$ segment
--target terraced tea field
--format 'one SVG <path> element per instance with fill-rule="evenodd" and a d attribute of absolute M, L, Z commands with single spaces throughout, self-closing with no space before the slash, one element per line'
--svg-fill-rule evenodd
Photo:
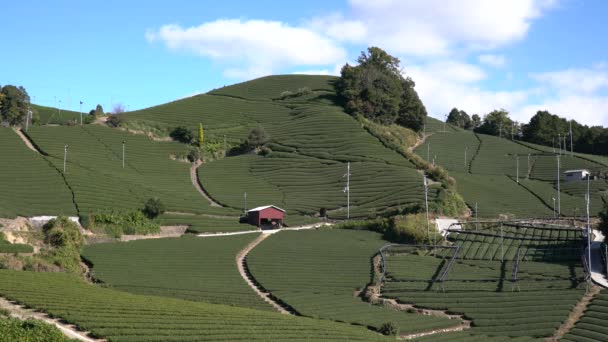
<path fill-rule="evenodd" d="M 240 231 L 257 229 L 257 227 L 244 223 L 239 223 L 239 217 L 234 217 L 230 218 L 201 216 L 202 215 L 169 214 L 167 213 L 160 216 L 159 219 L 161 225 L 169 226 L 180 225 L 188 225 L 188 231 L 194 233 L 214 233 Z"/>
<path fill-rule="evenodd" d="M 15 132 L 7 128 L 0 128 L 0 157 L 2 161 L 0 165 L 0 189 L 0 217 L 9 217 L 57 214 L 76 215 L 76 209 L 72 200 L 72 196 L 60 173 L 42 156 L 28 149 Z"/>
<path fill-rule="evenodd" d="M 338 340 L 361 341 L 389 340 L 365 328 L 324 320 L 287 316 L 276 313 L 161 297 L 137 295 L 88 284 L 76 276 L 60 273 L 42 273 L 0 270 L 0 295 L 45 312 L 55 317 L 59 317 L 72 324 L 110 341 L 186 341 L 199 340 L 232 341 L 245 339 L 249 341 L 317 341 Z"/>
<path fill-rule="evenodd" d="M 580 259 L 581 248 L 577 253 L 562 253 L 570 246 L 582 243 L 580 232 L 568 230 L 530 228 L 517 231 L 509 229 L 504 240 L 504 262 L 501 250 L 494 240 L 481 235 L 484 230 L 460 233 L 455 237 L 449 236 L 455 246 L 461 245 L 457 259 L 451 260 L 455 250 L 444 253 L 402 247 L 389 249 L 384 253 L 386 268 L 382 296 L 404 303 L 410 303 L 420 307 L 459 313 L 472 320 L 472 329 L 464 333 L 456 334 L 460 340 L 482 340 L 488 336 L 541 338 L 552 336 L 554 332 L 568 316 L 573 307 L 585 292 L 584 272 Z M 521 250 L 517 262 L 517 248 Z M 436 339 L 442 341 L 440 334 Z M 435 340 L 431 337 L 423 340 Z"/>
<path fill-rule="evenodd" d="M 606 325 L 606 320 L 608 320 L 608 296 L 605 289 L 600 294 L 596 296 L 588 307 L 583 316 L 576 324 L 572 330 L 563 337 L 562 341 L 583 342 L 599 342 L 608 340 L 608 328 Z"/>
<path fill-rule="evenodd" d="M 462 195 L 470 208 L 474 208 L 477 202 L 479 207 L 478 217 L 496 217 L 501 214 L 508 214 L 520 217 L 552 216 L 553 212 L 553 203 L 552 198 L 556 197 L 557 160 L 551 148 L 488 135 L 476 134 L 469 131 L 460 130 L 456 132 L 438 132 L 426 139 L 425 143 L 419 146 L 415 151 L 421 158 L 429 158 L 450 171 L 450 175 L 457 180 L 458 190 Z M 585 205 L 584 196 L 585 190 L 583 182 L 565 182 L 563 170 L 584 168 L 595 171 L 607 169 L 604 158 L 590 155 L 577 154 L 560 156 L 561 197 L 562 201 L 561 210 L 563 215 L 581 215 Z M 608 195 L 604 180 L 592 181 L 591 214 L 595 215 L 602 207 Z"/>
<path fill-rule="evenodd" d="M 265 289 L 303 315 L 307 316 L 340 321 L 378 328 L 385 322 L 395 322 L 403 334 L 458 325 L 456 321 L 446 319 L 395 311 L 365 302 L 355 294 L 371 282 L 371 259 L 379 247 L 385 243 L 377 233 L 365 231 L 336 230 L 298 231 L 286 231 L 271 236 L 254 249 L 247 257 L 247 262 L 252 275 Z"/>
<path fill-rule="evenodd" d="M 84 249 L 82 255 L 93 264 L 92 272 L 94 276 L 112 288 L 138 294 L 159 296 L 253 308 L 264 310 L 273 310 L 271 306 L 264 302 L 243 280 L 238 272 L 235 259 L 238 252 L 259 235 L 257 234 L 245 234 L 245 235 L 205 238 L 191 237 L 158 239 L 90 245 Z"/>
<path fill-rule="evenodd" d="M 34 127 L 28 133 L 39 148 L 50 157 L 48 158 L 56 168 L 63 171 L 64 146 L 68 144 L 67 170 L 65 176 L 68 183 L 74 192 L 74 197 L 82 216 L 95 211 L 116 208 L 141 209 L 145 201 L 152 197 L 159 197 L 166 206 L 168 211 L 238 215 L 237 211 L 227 209 L 210 207 L 209 203 L 196 191 L 190 180 L 188 164 L 170 159 L 171 155 L 185 154 L 186 148 L 183 144 L 151 141 L 144 136 L 128 134 L 121 131 L 96 125 L 69 127 L 65 126 L 51 127 Z M 122 167 L 122 145 L 125 141 L 125 168 Z"/>
<path fill-rule="evenodd" d="M 69 122 L 77 123 L 80 124 L 80 114 L 81 113 L 64 109 L 60 110 L 56 108 L 32 104 L 31 109 L 36 112 L 40 121 L 38 122 L 42 125 L 53 124 L 65 125 Z M 87 113 L 83 113 L 83 120 L 85 120 L 88 115 L 88 111 Z"/>

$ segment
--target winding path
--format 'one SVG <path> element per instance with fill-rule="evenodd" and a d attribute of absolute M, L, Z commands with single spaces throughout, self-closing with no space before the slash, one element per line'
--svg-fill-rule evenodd
<path fill-rule="evenodd" d="M 200 160 L 195 163 L 193 163 L 190 169 L 190 173 L 191 181 L 193 185 L 202 196 L 209 202 L 210 206 L 215 207 L 223 207 L 223 206 L 212 199 L 204 190 L 199 182 L 197 174 L 197 170 L 200 165 L 202 165 L 202 162 Z"/>
<path fill-rule="evenodd" d="M 604 237 L 600 230 L 593 230 L 593 239 L 591 242 L 591 256 L 592 254 L 590 269 L 590 274 L 593 281 L 597 284 L 605 288 L 608 288 L 608 281 L 605 275 L 604 275 L 606 271 L 605 266 L 602 260 L 602 242 L 604 241 Z"/>
<path fill-rule="evenodd" d="M 75 326 L 63 323 L 60 320 L 51 318 L 46 314 L 41 312 L 37 312 L 30 309 L 27 309 L 0 296 L 0 308 L 4 309 L 10 312 L 11 316 L 22 320 L 31 319 L 39 320 L 57 327 L 63 334 L 69 338 L 87 342 L 102 342 L 107 340 L 91 338 L 88 333 L 89 332 L 79 331 Z"/>
<path fill-rule="evenodd" d="M 37 150 L 29 139 L 25 135 L 20 129 L 14 129 L 14 130 L 16 133 L 29 149 L 39 154 L 41 154 L 40 151 Z"/>
<path fill-rule="evenodd" d="M 253 282 L 248 273 L 248 269 L 246 263 L 246 258 L 249 252 L 265 239 L 273 233 L 261 233 L 256 239 L 251 242 L 242 250 L 237 254 L 236 259 L 237 267 L 239 272 L 241 276 L 252 289 L 265 301 L 271 305 L 279 312 L 287 315 L 291 314 L 288 310 L 283 307 L 280 303 L 276 301 L 271 297 L 269 293 L 263 291 Z"/>

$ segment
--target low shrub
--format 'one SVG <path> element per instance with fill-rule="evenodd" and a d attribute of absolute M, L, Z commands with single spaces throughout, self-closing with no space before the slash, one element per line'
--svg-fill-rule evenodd
<path fill-rule="evenodd" d="M 426 213 L 417 213 L 419 214 L 400 215 L 387 218 L 378 218 L 370 220 L 352 221 L 347 221 L 336 225 L 336 228 L 347 229 L 369 230 L 383 234 L 383 238 L 388 241 L 395 243 L 422 244 L 428 243 L 429 239 L 427 235 L 426 224 Z M 433 241 L 442 239 L 436 230 L 435 225 L 430 224 L 430 240 Z"/>
<path fill-rule="evenodd" d="M 14 318 L 2 317 L 0 320 L 0 341 L 17 341 L 40 342 L 65 342 L 70 341 L 59 329 L 52 325 L 35 319 L 28 319 L 24 321 Z"/>
<path fill-rule="evenodd" d="M 194 136 L 192 132 L 186 127 L 182 126 L 178 126 L 170 132 L 170 137 L 175 140 L 186 144 L 191 144 L 194 140 Z"/>
<path fill-rule="evenodd" d="M 395 336 L 399 334 L 398 328 L 395 323 L 391 322 L 386 322 L 381 325 L 379 329 L 379 332 L 384 335 L 389 336 Z"/>
<path fill-rule="evenodd" d="M 118 238 L 125 234 L 129 235 L 138 234 L 144 235 L 148 234 L 152 234 L 160 232 L 160 225 L 156 220 L 152 220 L 141 211 L 137 210 L 112 210 L 107 212 L 102 212 L 91 214 L 89 218 L 89 228 L 94 231 L 103 232 L 111 236 Z"/>

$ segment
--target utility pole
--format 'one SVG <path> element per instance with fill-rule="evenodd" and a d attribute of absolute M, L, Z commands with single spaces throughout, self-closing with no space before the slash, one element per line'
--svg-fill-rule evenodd
<path fill-rule="evenodd" d="M 83 116 L 82 107 L 83 103 L 84 102 L 80 101 L 80 123 L 82 127 L 83 123 Z"/>
<path fill-rule="evenodd" d="M 504 241 L 503 226 L 502 221 L 500 225 L 501 243 L 501 261 L 504 262 Z"/>
<path fill-rule="evenodd" d="M 519 156 L 516 156 L 516 179 L 518 185 L 519 183 Z"/>
<path fill-rule="evenodd" d="M 553 152 L 554 154 L 556 153 L 555 148 L 555 139 L 553 136 L 552 141 Z"/>
<path fill-rule="evenodd" d="M 64 156 L 63 171 L 64 175 L 66 172 L 66 168 L 67 156 L 68 146 L 67 143 L 64 147 Z"/>
<path fill-rule="evenodd" d="M 477 222 L 478 218 L 478 204 L 479 203 L 475 202 L 475 219 Z"/>
<path fill-rule="evenodd" d="M 448 115 L 446 113 L 445 118 L 446 118 L 444 122 L 444 129 L 443 131 L 444 133 L 447 132 L 446 128 Z"/>
<path fill-rule="evenodd" d="M 526 178 L 529 179 L 531 171 L 530 166 L 530 152 L 527 156 L 527 174 Z"/>
<path fill-rule="evenodd" d="M 59 106 L 58 110 L 59 114 L 59 118 L 61 118 L 61 98 L 59 101 Z"/>
<path fill-rule="evenodd" d="M 571 155 L 573 155 L 573 141 L 572 124 L 572 120 L 570 120 L 569 125 L 570 140 L 571 150 Z"/>
<path fill-rule="evenodd" d="M 28 108 L 26 114 L 26 120 L 25 125 L 26 125 L 25 129 L 27 133 L 28 130 L 29 123 L 31 112 L 30 107 L 30 103 L 28 101 Z"/>
<path fill-rule="evenodd" d="M 511 135 L 512 141 L 514 141 L 514 136 L 515 122 L 512 122 L 512 126 Z"/>
<path fill-rule="evenodd" d="M 125 142 L 123 139 L 122 144 L 122 167 L 124 170 L 125 164 Z"/>
<path fill-rule="evenodd" d="M 431 243 L 430 238 L 430 226 L 429 219 L 428 200 L 428 187 L 426 175 L 424 175 L 423 178 L 424 182 L 425 200 L 426 215 L 427 231 L 427 237 L 429 241 L 429 245 Z"/>
<path fill-rule="evenodd" d="M 587 227 L 588 259 L 588 264 L 589 270 L 591 267 L 591 235 L 590 214 L 590 177 L 588 174 L 587 179 L 587 184 L 586 205 L 587 223 Z"/>
<path fill-rule="evenodd" d="M 553 203 L 553 208 L 554 218 L 556 218 L 556 198 L 554 197 L 552 197 Z"/>
<path fill-rule="evenodd" d="M 350 217 L 350 175 L 351 177 L 350 168 L 350 162 L 348 162 L 347 165 L 347 173 L 342 177 L 346 177 L 347 181 L 347 185 L 346 186 L 343 190 L 347 195 L 347 219 L 351 218 Z"/>
<path fill-rule="evenodd" d="M 247 192 L 244 192 L 244 209 L 246 213 L 247 211 Z"/>
<path fill-rule="evenodd" d="M 499 129 L 499 137 L 503 138 L 502 137 L 502 122 L 500 122 Z"/>
<path fill-rule="evenodd" d="M 467 153 L 468 147 L 465 147 L 464 154 L 464 159 L 465 171 L 467 171 Z"/>
<path fill-rule="evenodd" d="M 561 208 L 560 189 L 560 155 L 558 155 L 556 156 L 557 160 L 557 198 L 558 212 L 558 216 L 561 217 Z"/>
<path fill-rule="evenodd" d="M 427 162 L 430 162 L 430 142 L 428 142 L 427 145 Z"/>

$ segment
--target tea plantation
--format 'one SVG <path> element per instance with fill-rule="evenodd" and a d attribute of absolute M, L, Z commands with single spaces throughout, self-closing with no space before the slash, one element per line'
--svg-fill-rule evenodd
<path fill-rule="evenodd" d="M 455 246 L 460 246 L 458 257 L 451 261 L 455 248 L 448 252 L 421 250 L 415 248 L 387 250 L 384 254 L 386 267 L 384 285 L 382 289 L 382 296 L 421 307 L 448 311 L 462 314 L 472 321 L 472 329 L 457 335 L 459 340 L 476 340 L 475 336 L 529 337 L 550 337 L 567 317 L 574 306 L 585 292 L 585 275 L 580 258 L 581 233 L 570 230 L 531 228 L 508 229 L 504 241 L 504 258 L 496 237 L 482 236 L 481 232 L 492 230 L 492 228 L 476 231 L 456 233 L 457 238 L 450 237 Z M 571 253 L 569 248 L 578 245 L 577 252 Z M 439 335 L 438 341 L 445 340 Z"/>
<path fill-rule="evenodd" d="M 444 131 L 440 130 L 433 133 L 414 151 L 421 157 L 446 168 L 456 180 L 459 193 L 462 194 L 469 207 L 473 209 L 478 204 L 478 217 L 496 217 L 501 214 L 519 217 L 553 216 L 553 198 L 557 198 L 557 160 L 552 148 L 462 130 Z M 586 182 L 565 182 L 564 171 L 574 169 L 586 169 L 596 172 L 608 171 L 608 164 L 605 157 L 574 153 L 560 156 L 561 215 L 582 215 L 585 204 Z M 591 185 L 591 215 L 596 215 L 605 203 L 608 194 L 605 180 L 592 180 Z"/>
<path fill-rule="evenodd" d="M 42 156 L 28 149 L 15 132 L 7 128 L 0 128 L 0 155 L 2 159 L 0 163 L 0 187 L 0 217 L 13 217 L 18 215 L 27 216 L 56 214 L 71 215 L 76 215 L 76 208 L 72 200 L 72 196 L 60 172 Z"/>
<path fill-rule="evenodd" d="M 608 297 L 604 289 L 600 294 L 596 296 L 588 307 L 583 316 L 576 324 L 574 328 L 569 333 L 564 336 L 563 341 L 581 342 L 604 341 L 608 340 L 608 328 L 606 325 L 606 320 L 608 320 Z"/>
<path fill-rule="evenodd" d="M 281 232 L 270 237 L 252 251 L 247 258 L 248 265 L 252 275 L 263 287 L 302 315 L 351 323 L 378 328 L 384 323 L 393 322 L 399 327 L 400 333 L 404 334 L 459 325 L 458 321 L 397 311 L 369 304 L 356 295 L 371 281 L 371 259 L 379 247 L 385 243 L 377 233 L 366 231 L 335 230 L 330 230 Z"/>
<path fill-rule="evenodd" d="M 0 270 L 0 295 L 64 320 L 109 341 L 190 341 L 197 340 L 232 341 L 245 339 L 249 341 L 318 341 L 337 340 L 366 341 L 385 340 L 382 336 L 360 327 L 323 320 L 288 316 L 270 312 L 162 297 L 137 295 L 115 290 L 91 285 L 74 276 L 62 273 L 46 273 Z"/>
<path fill-rule="evenodd" d="M 111 243 L 91 245 L 84 249 L 82 256 L 92 263 L 93 276 L 112 288 L 138 294 L 153 295 L 222 304 L 247 307 L 265 310 L 272 310 L 242 279 L 237 270 L 235 259 L 237 253 L 259 234 L 246 234 L 234 236 L 203 238 L 188 236 L 177 238 L 158 239 L 135 241 L 127 243 Z"/>

